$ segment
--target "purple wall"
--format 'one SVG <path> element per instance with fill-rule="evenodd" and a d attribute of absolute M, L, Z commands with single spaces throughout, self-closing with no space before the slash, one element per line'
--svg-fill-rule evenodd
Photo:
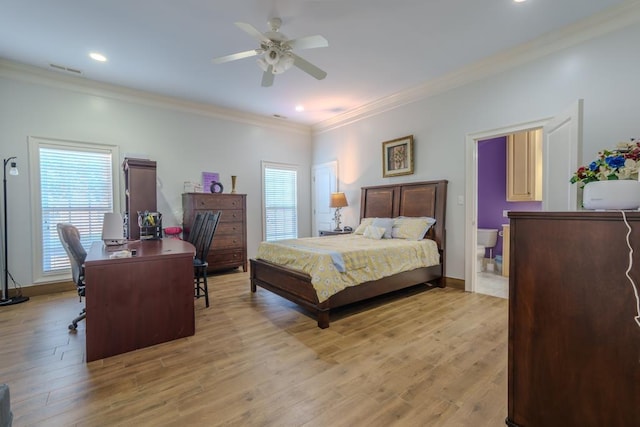
<path fill-rule="evenodd" d="M 477 227 L 502 230 L 502 224 L 508 223 L 508 218 L 502 217 L 503 210 L 516 211 L 540 211 L 542 206 L 542 202 L 506 202 L 506 137 L 499 137 L 478 142 L 478 206 Z M 502 254 L 502 237 L 499 236 L 493 255 Z"/>

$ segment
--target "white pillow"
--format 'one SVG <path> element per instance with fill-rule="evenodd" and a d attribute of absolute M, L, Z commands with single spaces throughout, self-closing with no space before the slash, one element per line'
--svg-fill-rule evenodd
<path fill-rule="evenodd" d="M 362 235 L 364 232 L 367 226 L 371 225 L 373 221 L 376 218 L 363 218 L 361 221 L 360 225 L 358 226 L 354 232 L 354 234 L 358 234 Z"/>
<path fill-rule="evenodd" d="M 394 222 L 394 218 L 375 218 L 372 224 L 370 224 L 376 227 L 382 227 L 386 230 L 385 231 L 383 238 L 392 238 L 392 230 Z"/>
<path fill-rule="evenodd" d="M 397 217 L 394 222 L 392 233 L 392 238 L 400 238 L 410 240 L 419 240 L 423 239 L 429 229 L 437 221 L 433 218 L 429 217 Z"/>
<path fill-rule="evenodd" d="M 377 227 L 372 225 L 368 225 L 370 226 L 367 226 L 364 232 L 364 237 L 367 238 L 374 239 L 378 240 L 382 238 L 385 233 L 385 228 L 383 227 Z"/>

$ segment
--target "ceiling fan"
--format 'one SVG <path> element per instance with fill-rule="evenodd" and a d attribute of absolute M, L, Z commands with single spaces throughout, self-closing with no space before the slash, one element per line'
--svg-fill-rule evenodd
<path fill-rule="evenodd" d="M 259 55 L 257 62 L 264 72 L 261 85 L 266 88 L 273 84 L 275 74 L 279 74 L 289 69 L 293 65 L 319 80 L 324 79 L 327 73 L 294 53 L 292 49 L 306 49 L 324 47 L 328 47 L 328 41 L 321 35 L 308 36 L 289 40 L 284 34 L 279 32 L 282 22 L 281 18 L 273 18 L 268 21 L 270 31 L 262 33 L 250 24 L 238 22 L 234 24 L 259 41 L 260 47 L 256 49 L 246 51 L 215 58 L 211 61 L 217 64 Z"/>

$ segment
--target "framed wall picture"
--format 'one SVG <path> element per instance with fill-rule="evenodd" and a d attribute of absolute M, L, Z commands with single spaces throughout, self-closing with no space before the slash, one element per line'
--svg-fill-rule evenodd
<path fill-rule="evenodd" d="M 414 172 L 413 145 L 413 135 L 403 137 L 389 141 L 382 142 L 382 151 L 383 177 L 388 177 L 413 174 Z"/>

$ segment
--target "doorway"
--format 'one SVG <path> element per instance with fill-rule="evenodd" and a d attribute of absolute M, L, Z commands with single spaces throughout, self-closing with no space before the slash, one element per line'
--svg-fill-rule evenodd
<path fill-rule="evenodd" d="M 579 165 L 582 154 L 582 119 L 583 101 L 578 99 L 570 108 L 554 117 L 513 125 L 486 131 L 468 134 L 466 140 L 466 166 L 467 176 L 466 180 L 465 241 L 465 291 L 476 292 L 478 272 L 477 258 L 478 208 L 478 155 L 479 142 L 533 129 L 542 128 L 542 158 L 543 168 L 542 179 L 543 193 L 542 210 L 576 210 L 578 205 L 577 198 L 577 189 L 569 183 L 569 178 Z"/>
<path fill-rule="evenodd" d="M 503 244 L 509 235 L 509 220 L 506 213 L 513 211 L 538 211 L 542 209 L 541 192 L 542 185 L 541 128 L 537 128 L 497 137 L 477 141 L 478 160 L 477 179 L 477 225 L 476 292 L 504 298 L 508 298 L 508 268 L 509 262 L 508 245 Z"/>

